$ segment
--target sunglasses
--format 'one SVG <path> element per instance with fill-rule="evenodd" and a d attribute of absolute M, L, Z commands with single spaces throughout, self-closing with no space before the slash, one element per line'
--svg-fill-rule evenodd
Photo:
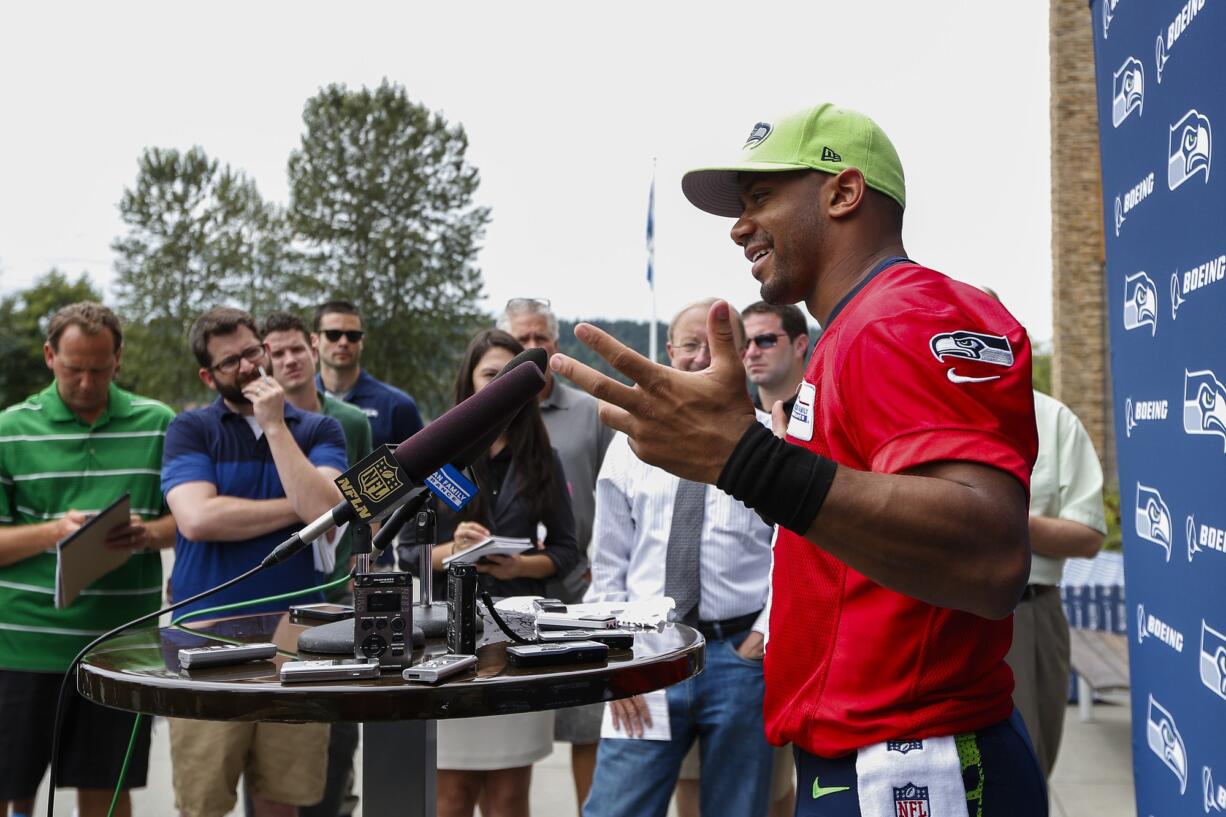
<path fill-rule="evenodd" d="M 548 310 L 551 306 L 551 302 L 548 298 L 525 297 L 518 297 L 509 299 L 506 305 L 506 310 L 512 312 L 518 311 L 526 309 L 537 308 Z"/>
<path fill-rule="evenodd" d="M 747 338 L 746 345 L 746 350 L 751 345 L 756 344 L 760 350 L 765 350 L 770 349 L 776 346 L 781 338 L 786 337 L 786 333 L 764 333 Z"/>
<path fill-rule="evenodd" d="M 347 339 L 350 343 L 358 343 L 364 336 L 364 330 L 350 330 L 326 329 L 319 332 L 330 342 L 337 342 L 343 337 Z"/>

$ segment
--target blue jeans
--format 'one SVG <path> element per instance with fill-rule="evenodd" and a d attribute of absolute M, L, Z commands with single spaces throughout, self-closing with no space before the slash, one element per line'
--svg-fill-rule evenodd
<path fill-rule="evenodd" d="M 768 809 L 773 751 L 765 739 L 762 710 L 764 686 L 762 663 L 740 657 L 735 650 L 749 633 L 707 642 L 705 671 L 667 690 L 672 741 L 628 739 L 601 739 L 593 783 L 582 812 L 585 817 L 665 817 L 684 757 L 697 738 L 701 763 L 700 810 L 703 815 L 735 815 L 739 817 L 764 817 Z"/>

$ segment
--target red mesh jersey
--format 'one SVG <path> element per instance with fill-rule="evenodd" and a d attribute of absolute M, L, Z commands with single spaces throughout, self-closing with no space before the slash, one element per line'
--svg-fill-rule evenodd
<path fill-rule="evenodd" d="M 1024 328 L 993 298 L 932 270 L 904 261 L 882 270 L 836 309 L 809 363 L 789 428 L 788 441 L 856 469 L 892 474 L 940 460 L 972 461 L 1007 471 L 1027 487 L 1037 450 L 1031 381 L 1031 351 Z M 816 755 L 834 757 L 886 739 L 916 739 L 975 730 L 1007 718 L 1012 710 L 1013 675 L 1003 660 L 1011 642 L 1012 618 L 992 622 L 972 614 L 933 606 L 880 586 L 791 531 L 781 530 L 776 543 L 765 709 L 768 738 L 777 745 L 790 741 Z"/>

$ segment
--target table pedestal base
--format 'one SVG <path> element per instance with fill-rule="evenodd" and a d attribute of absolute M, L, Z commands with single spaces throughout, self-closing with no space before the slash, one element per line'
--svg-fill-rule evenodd
<path fill-rule="evenodd" d="M 365 817 L 436 817 L 437 723 L 432 720 L 413 720 L 363 723 L 363 765 L 362 812 Z"/>

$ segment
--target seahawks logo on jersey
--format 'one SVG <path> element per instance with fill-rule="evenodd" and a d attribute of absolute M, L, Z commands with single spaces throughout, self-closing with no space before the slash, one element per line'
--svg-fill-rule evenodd
<path fill-rule="evenodd" d="M 1007 367 L 1012 366 L 1014 362 L 1014 356 L 1009 342 L 1006 337 L 964 330 L 959 330 L 954 332 L 935 334 L 930 341 L 930 348 L 937 360 L 943 362 L 946 357 L 953 357 Z"/>

